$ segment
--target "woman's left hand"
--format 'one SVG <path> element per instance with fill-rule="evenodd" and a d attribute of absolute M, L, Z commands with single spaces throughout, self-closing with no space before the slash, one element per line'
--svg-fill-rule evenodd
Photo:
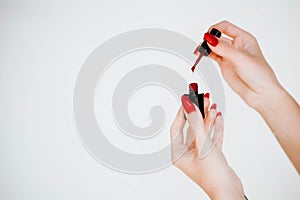
<path fill-rule="evenodd" d="M 224 200 L 229 199 L 244 199 L 244 193 L 242 184 L 239 178 L 228 164 L 222 151 L 223 133 L 223 118 L 220 112 L 217 112 L 216 108 L 216 104 L 213 104 L 209 110 L 208 108 L 210 103 L 208 98 L 204 98 L 206 118 L 203 120 L 200 112 L 197 106 L 194 105 L 188 97 L 182 95 L 182 104 L 171 127 L 171 137 L 172 161 L 174 165 L 182 171 L 202 188 L 208 195 L 212 199 L 220 199 Z M 186 122 L 184 115 L 186 115 L 189 126 L 186 135 L 186 139 L 184 139 L 183 129 Z M 214 136 L 211 140 L 210 133 L 214 128 Z"/>

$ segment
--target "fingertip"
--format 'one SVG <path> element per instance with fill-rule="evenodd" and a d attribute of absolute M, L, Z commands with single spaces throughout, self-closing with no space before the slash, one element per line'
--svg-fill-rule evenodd
<path fill-rule="evenodd" d="M 210 95 L 210 93 L 205 93 L 204 96 L 205 98 L 209 99 Z"/>
<path fill-rule="evenodd" d="M 224 119 L 221 112 L 217 112 L 216 117 L 215 123 L 216 127 L 216 130 L 220 129 L 223 125 L 224 121 Z"/>
<path fill-rule="evenodd" d="M 216 118 L 215 123 L 214 135 L 213 136 L 213 141 L 216 142 L 217 146 L 221 151 L 222 149 L 223 144 L 224 130 L 224 120 L 222 116 L 222 115 L 219 114 Z"/>
<path fill-rule="evenodd" d="M 181 99 L 182 105 L 185 111 L 189 114 L 195 111 L 195 108 L 198 106 L 195 106 L 195 105 L 190 99 L 187 95 L 182 95 Z"/>
<path fill-rule="evenodd" d="M 209 54 L 215 53 L 214 54 L 220 57 L 223 57 L 222 51 L 220 51 L 220 48 L 222 48 L 222 42 L 217 42 L 219 43 L 215 46 L 211 45 L 212 44 L 207 43 L 209 48 L 213 51 Z M 213 58 L 215 56 L 211 55 L 213 56 L 209 55 Z"/>
<path fill-rule="evenodd" d="M 217 110 L 214 108 L 212 109 L 210 109 L 209 114 L 211 118 L 211 119 L 215 120 L 215 119 L 217 115 Z M 212 105 L 213 108 L 213 105 L 217 105 L 215 104 Z"/>
<path fill-rule="evenodd" d="M 214 109 L 214 111 L 217 107 L 217 104 L 215 103 L 213 103 L 210 108 L 211 110 Z"/>

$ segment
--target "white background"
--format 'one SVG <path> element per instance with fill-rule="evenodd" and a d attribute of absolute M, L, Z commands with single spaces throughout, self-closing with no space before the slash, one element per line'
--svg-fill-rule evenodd
<path fill-rule="evenodd" d="M 132 199 L 203 199 L 207 198 L 200 188 L 173 166 L 156 173 L 139 176 L 119 173 L 106 168 L 93 159 L 82 146 L 74 128 L 72 105 L 73 88 L 80 68 L 87 56 L 100 44 L 111 37 L 122 32 L 144 27 L 152 27 L 169 29 L 183 34 L 198 42 L 209 26 L 223 19 L 231 21 L 252 33 L 256 36 L 267 59 L 274 69 L 280 81 L 296 99 L 300 100 L 298 52 L 300 30 L 299 1 L 273 1 L 261 0 L 249 1 L 180 1 L 182 2 L 157 0 L 147 1 L 43 1 L 7 1 L 0 1 L 0 199 L 7 200 L 26 199 L 30 200 L 47 199 Z M 226 124 L 224 150 L 229 162 L 241 178 L 249 199 L 271 199 L 275 200 L 300 198 L 300 184 L 299 177 L 272 134 L 257 113 L 246 106 L 232 90 L 225 85 L 226 99 Z M 285 109 L 283 105 L 277 109 Z"/>

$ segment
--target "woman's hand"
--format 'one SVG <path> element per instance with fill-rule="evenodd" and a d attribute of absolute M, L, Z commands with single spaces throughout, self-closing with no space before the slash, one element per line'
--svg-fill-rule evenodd
<path fill-rule="evenodd" d="M 223 36 L 218 40 L 217 44 L 208 41 L 209 46 L 212 50 L 210 57 L 214 59 L 219 65 L 223 76 L 226 81 L 237 94 L 251 107 L 255 109 L 258 109 L 268 102 L 268 97 L 272 98 L 273 94 L 281 88 L 271 68 L 265 59 L 254 36 L 227 21 L 223 21 L 210 27 L 209 31 L 213 28 L 215 28 L 222 32 Z M 228 36 L 230 37 L 224 37 L 224 34 Z M 212 46 L 211 44 L 215 45 L 217 46 Z"/>
<path fill-rule="evenodd" d="M 266 61 L 255 38 L 249 33 L 226 21 L 223 21 L 210 27 L 210 29 L 215 28 L 231 38 L 222 36 L 219 40 L 210 34 L 205 34 L 206 39 L 212 51 L 210 55 L 220 66 L 224 78 L 234 91 L 241 96 L 248 105 L 259 112 L 271 129 L 278 141 L 297 170 L 300 174 L 300 106 L 282 87 L 277 80 L 271 68 Z"/>
<path fill-rule="evenodd" d="M 220 199 L 224 200 L 228 199 L 232 200 L 237 199 L 244 199 L 244 193 L 242 183 L 238 177 L 228 164 L 222 152 L 223 132 L 223 118 L 220 112 L 216 112 L 216 104 L 212 105 L 210 110 L 208 110 L 209 104 L 209 99 L 205 97 L 205 107 L 206 117 L 203 122 L 202 116 L 197 106 L 192 103 L 188 97 L 184 96 L 183 95 L 182 100 L 183 107 L 180 108 L 174 121 L 171 128 L 171 138 L 172 158 L 173 164 L 181 170 L 202 188 L 208 195 L 212 199 Z M 186 121 L 184 117 L 185 112 L 189 126 L 186 135 L 186 139 L 184 139 L 183 129 L 185 125 Z M 214 135 L 212 139 L 210 137 L 210 133 L 214 127 Z"/>

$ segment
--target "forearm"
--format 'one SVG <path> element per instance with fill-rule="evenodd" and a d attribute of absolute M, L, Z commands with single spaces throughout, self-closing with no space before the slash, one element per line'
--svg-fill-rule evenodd
<path fill-rule="evenodd" d="M 275 90 L 271 90 L 261 101 L 261 103 L 257 110 L 266 122 L 282 147 L 293 164 L 298 172 L 300 174 L 300 108 L 298 103 L 279 85 Z"/>
<path fill-rule="evenodd" d="M 235 191 L 229 190 L 225 191 L 222 191 L 217 193 L 213 195 L 209 195 L 210 199 L 213 200 L 245 200 L 245 196 L 244 195 L 239 193 Z"/>

